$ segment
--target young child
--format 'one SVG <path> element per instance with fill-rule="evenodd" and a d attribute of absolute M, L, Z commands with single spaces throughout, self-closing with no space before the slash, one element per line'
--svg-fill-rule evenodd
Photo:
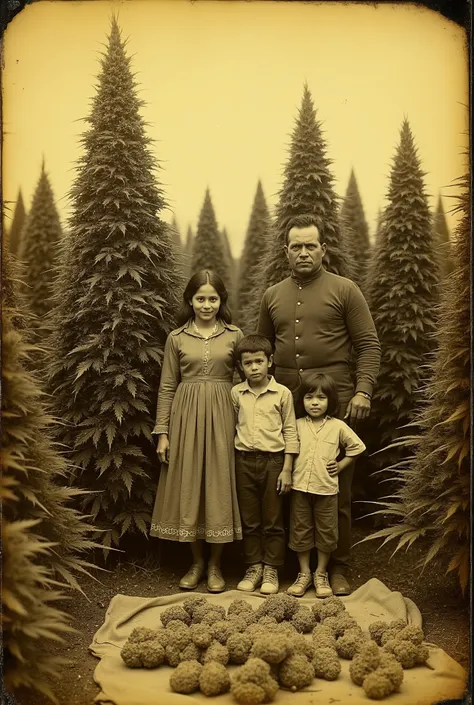
<path fill-rule="evenodd" d="M 296 428 L 296 420 L 291 392 L 284 386 L 278 383 L 268 373 L 273 361 L 271 344 L 267 339 L 258 335 L 249 335 L 240 341 L 236 349 L 238 364 L 247 380 L 233 387 L 231 395 L 237 418 L 235 442 L 236 456 L 236 475 L 237 493 L 242 524 L 244 556 L 248 568 L 237 589 L 249 592 L 253 591 L 261 584 L 261 594 L 272 594 L 278 592 L 279 587 L 277 567 L 284 564 L 285 538 L 283 519 L 283 495 L 290 491 L 293 455 L 298 453 L 299 447 Z"/>
<path fill-rule="evenodd" d="M 315 374 L 303 382 L 299 391 L 304 407 L 303 417 L 296 420 L 300 444 L 300 452 L 295 462 L 292 478 L 292 490 L 290 500 L 290 548 L 298 553 L 300 571 L 294 584 L 286 591 L 293 596 L 303 596 L 313 581 L 317 597 L 323 598 L 333 595 L 326 572 L 331 553 L 337 548 L 338 532 L 338 475 L 346 470 L 365 449 L 365 445 L 348 425 L 335 417 L 339 404 L 337 388 L 333 379 L 325 374 Z M 317 548 L 317 567 L 313 577 L 310 568 L 310 555 L 313 547 Z M 343 447 L 346 456 L 340 461 L 335 460 Z"/>

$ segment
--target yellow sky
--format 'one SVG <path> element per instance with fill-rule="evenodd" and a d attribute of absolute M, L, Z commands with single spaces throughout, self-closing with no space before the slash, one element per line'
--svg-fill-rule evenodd
<path fill-rule="evenodd" d="M 108 32 L 112 11 L 117 13 L 141 87 L 141 96 L 148 104 L 143 110 L 162 167 L 161 178 L 183 235 L 189 223 L 195 228 L 207 185 L 210 189 L 218 222 L 228 230 L 234 254 L 238 254 L 244 238 L 257 181 L 260 177 L 270 207 L 281 184 L 287 146 L 306 80 L 325 133 L 338 193 L 343 196 L 352 166 L 355 170 L 371 232 L 379 209 L 384 203 L 389 170 L 403 117 L 408 116 L 419 149 L 433 206 L 440 191 L 446 196 L 455 192 L 448 184 L 464 173 L 468 123 L 468 71 L 464 30 L 434 12 L 413 5 L 329 4 L 168 0 L 130 0 L 121 3 L 98 0 L 90 2 L 39 2 L 28 6 L 12 20 L 4 37 L 3 104 L 3 199 L 15 200 L 20 186 L 29 209 L 44 155 L 62 220 L 68 214 L 67 198 L 80 148 L 78 142 L 99 68 L 97 59 Z M 453 206 L 451 198 L 444 198 L 445 210 Z M 451 228 L 456 218 L 447 215 Z"/>

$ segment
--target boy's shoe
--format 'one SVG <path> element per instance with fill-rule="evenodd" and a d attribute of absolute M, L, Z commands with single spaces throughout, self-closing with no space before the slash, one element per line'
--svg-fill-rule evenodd
<path fill-rule="evenodd" d="M 322 598 L 326 598 L 332 596 L 333 592 L 329 583 L 328 577 L 328 573 L 322 573 L 314 572 L 314 585 L 317 597 Z"/>
<path fill-rule="evenodd" d="M 216 566 L 208 566 L 208 576 L 207 583 L 208 591 L 214 593 L 223 592 L 225 589 L 225 581 L 223 577 L 220 569 Z"/>
<path fill-rule="evenodd" d="M 287 594 L 298 597 L 302 597 L 311 585 L 312 581 L 311 573 L 298 573 L 297 579 L 295 581 L 287 590 Z"/>
<path fill-rule="evenodd" d="M 263 571 L 263 577 L 262 584 L 260 589 L 260 593 L 267 595 L 278 593 L 279 587 L 279 582 L 277 569 L 273 566 L 265 565 Z"/>
<path fill-rule="evenodd" d="M 238 583 L 237 588 L 239 590 L 247 592 L 251 592 L 255 591 L 257 587 L 261 584 L 263 576 L 263 569 L 261 564 L 255 564 L 247 568 L 246 572 L 243 579 Z"/>
<path fill-rule="evenodd" d="M 343 574 L 339 573 L 335 573 L 330 576 L 330 582 L 333 594 L 337 596 L 348 596 L 351 592 L 351 587 L 349 583 Z"/>

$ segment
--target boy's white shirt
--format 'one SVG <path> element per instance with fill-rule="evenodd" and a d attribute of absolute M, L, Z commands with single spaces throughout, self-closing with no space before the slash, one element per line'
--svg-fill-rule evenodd
<path fill-rule="evenodd" d="M 234 386 L 231 391 L 231 396 L 236 416 L 236 425 L 235 448 L 242 451 L 284 452 L 295 454 L 299 453 L 299 444 L 296 426 L 296 420 L 292 395 L 288 388 L 276 382 L 273 376 L 269 376 L 267 385 L 263 388 L 256 391 L 252 389 L 247 380 Z"/>
<path fill-rule="evenodd" d="M 326 467 L 328 461 L 335 460 L 343 447 L 347 457 L 355 457 L 361 454 L 365 449 L 365 445 L 353 430 L 342 420 L 327 416 L 320 426 L 316 427 L 308 416 L 297 420 L 297 427 L 300 444 L 300 452 L 294 463 L 292 478 L 292 489 L 319 495 L 333 495 L 338 493 L 339 487 L 338 475 L 330 476 Z"/>

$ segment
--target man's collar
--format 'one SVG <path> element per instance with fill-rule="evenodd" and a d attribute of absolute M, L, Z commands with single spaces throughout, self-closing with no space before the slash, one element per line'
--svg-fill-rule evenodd
<path fill-rule="evenodd" d="M 298 278 L 294 272 L 291 273 L 291 279 L 299 286 L 303 286 L 307 285 L 317 279 L 320 278 L 325 271 L 322 265 L 319 270 L 310 277 L 303 280 Z"/>

